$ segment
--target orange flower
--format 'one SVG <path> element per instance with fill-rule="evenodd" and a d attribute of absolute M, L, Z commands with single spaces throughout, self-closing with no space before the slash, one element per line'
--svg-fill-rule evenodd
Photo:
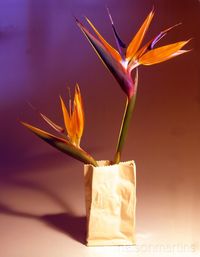
<path fill-rule="evenodd" d="M 83 133 L 84 127 L 84 116 L 83 105 L 80 90 L 78 83 L 75 88 L 75 92 L 73 106 L 72 105 L 71 101 L 69 101 L 69 113 L 66 107 L 62 98 L 60 97 L 63 115 L 65 126 L 70 142 L 76 146 L 78 146 L 80 145 L 80 141 Z"/>
<path fill-rule="evenodd" d="M 167 34 L 167 32 L 177 25 L 169 28 L 163 31 L 157 36 L 151 40 L 141 48 L 140 48 L 144 38 L 152 20 L 154 15 L 153 9 L 149 14 L 136 34 L 132 40 L 129 44 L 128 47 L 122 42 L 117 33 L 110 13 L 108 11 L 117 45 L 118 51 L 109 44 L 101 35 L 95 27 L 87 17 L 86 20 L 92 28 L 95 33 L 97 38 L 92 35 L 78 20 L 76 20 L 78 25 L 97 53 L 104 63 L 114 76 L 119 83 L 121 87 L 128 97 L 131 98 L 136 92 L 136 84 L 133 80 L 131 76 L 131 71 L 140 65 L 152 65 L 158 63 L 163 62 L 181 54 L 187 52 L 187 50 L 180 50 L 190 41 L 182 41 L 164 46 L 154 49 L 155 44 L 162 38 Z"/>
<path fill-rule="evenodd" d="M 43 114 L 39 112 L 39 114 L 47 124 L 56 131 L 61 134 L 61 138 L 50 133 L 40 129 L 25 122 L 20 123 L 30 130 L 40 138 L 52 146 L 64 153 L 86 164 L 90 164 L 95 166 L 99 166 L 96 161 L 90 154 L 83 150 L 80 146 L 80 141 L 83 133 L 84 125 L 84 116 L 83 105 L 80 90 L 78 85 L 76 85 L 74 98 L 73 105 L 71 103 L 71 99 L 69 102 L 69 112 L 67 109 L 61 97 L 60 97 L 63 115 L 65 125 L 66 129 L 56 124 Z M 67 132 L 67 140 L 66 137 L 65 132 Z"/>
<path fill-rule="evenodd" d="M 43 114 L 39 112 L 39 114 L 42 118 L 49 126 L 62 135 L 62 137 L 56 137 L 45 131 L 43 131 L 35 127 L 23 122 L 22 123 L 40 137 L 41 137 L 46 141 L 50 142 L 55 142 L 56 145 L 57 140 L 60 142 L 64 142 L 69 145 L 72 145 L 78 148 L 80 148 L 80 143 L 84 128 L 84 115 L 83 104 L 79 86 L 78 87 L 78 83 L 75 88 L 74 100 L 72 106 L 71 99 L 69 101 L 69 112 L 67 109 L 62 97 L 60 97 L 61 104 L 65 128 L 62 127 L 53 122 L 53 121 Z M 66 136 L 65 133 L 67 134 Z"/>

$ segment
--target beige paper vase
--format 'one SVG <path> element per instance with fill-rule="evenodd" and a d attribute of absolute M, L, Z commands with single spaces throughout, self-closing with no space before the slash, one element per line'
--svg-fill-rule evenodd
<path fill-rule="evenodd" d="M 110 245 L 131 245 L 135 244 L 135 218 L 136 196 L 136 169 L 134 161 L 123 162 L 113 165 L 109 165 L 109 161 L 98 161 L 99 167 L 95 167 L 91 165 L 84 165 L 85 190 L 86 204 L 87 228 L 87 246 Z"/>

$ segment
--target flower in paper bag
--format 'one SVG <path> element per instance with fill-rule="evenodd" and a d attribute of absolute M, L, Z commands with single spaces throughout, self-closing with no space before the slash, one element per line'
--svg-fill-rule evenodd
<path fill-rule="evenodd" d="M 189 50 L 181 50 L 190 40 L 181 41 L 156 48 L 153 47 L 173 28 L 179 24 L 166 29 L 161 32 L 151 40 L 142 46 L 141 45 L 154 16 L 154 10 L 151 11 L 146 18 L 136 34 L 131 41 L 128 46 L 121 40 L 115 28 L 113 20 L 108 9 L 108 13 L 112 27 L 118 51 L 106 41 L 87 17 L 86 19 L 96 35 L 96 37 L 91 34 L 83 24 L 76 19 L 78 25 L 100 58 L 113 75 L 126 95 L 126 104 L 120 130 L 115 155 L 112 163 L 118 163 L 120 162 L 122 150 L 130 123 L 135 104 L 138 81 L 138 66 L 143 65 L 151 65 L 163 62 L 188 51 Z M 98 166 L 98 164 L 91 155 L 86 152 L 80 147 L 80 143 L 84 128 L 84 116 L 83 105 L 80 90 L 78 85 L 76 85 L 74 98 L 72 103 L 70 98 L 68 110 L 62 98 L 60 97 L 65 129 L 56 124 L 43 114 L 39 113 L 42 118 L 55 130 L 63 136 L 58 137 L 24 122 L 21 123 L 48 143 L 63 152 L 83 162 L 94 166 Z M 132 76 L 132 72 L 135 68 L 135 76 L 133 80 Z"/>

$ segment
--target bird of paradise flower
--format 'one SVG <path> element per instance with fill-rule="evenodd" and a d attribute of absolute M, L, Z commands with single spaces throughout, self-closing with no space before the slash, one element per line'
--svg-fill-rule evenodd
<path fill-rule="evenodd" d="M 126 104 L 124 113 L 113 163 L 119 163 L 127 132 L 134 108 L 138 84 L 138 66 L 143 65 L 151 65 L 163 62 L 189 51 L 190 50 L 181 50 L 190 40 L 181 41 L 156 48 L 153 47 L 173 28 L 179 24 L 166 29 L 162 31 L 152 39 L 141 47 L 144 38 L 152 20 L 154 15 L 154 10 L 151 11 L 146 18 L 136 34 L 127 47 L 117 33 L 111 14 L 108 9 L 108 14 L 110 19 L 118 50 L 118 51 L 105 40 L 88 18 L 85 18 L 95 33 L 96 37 L 92 35 L 82 23 L 76 19 L 76 21 L 81 30 L 93 47 L 100 58 L 113 75 L 126 95 Z M 61 137 L 57 137 L 49 133 L 24 122 L 22 124 L 48 143 L 59 150 L 85 163 L 97 166 L 96 160 L 88 153 L 80 147 L 80 143 L 84 128 L 84 116 L 83 103 L 79 86 L 76 84 L 73 105 L 73 107 L 70 99 L 69 106 L 69 112 L 67 109 L 62 98 L 60 97 L 65 129 L 56 124 L 43 114 L 40 112 L 40 116 L 53 128 L 63 136 Z M 132 71 L 135 70 L 135 76 L 133 80 L 132 76 Z"/>
<path fill-rule="evenodd" d="M 114 159 L 114 163 L 118 163 L 120 161 L 122 149 L 124 144 L 127 132 L 135 104 L 138 82 L 138 66 L 143 65 L 151 65 L 163 62 L 189 51 L 190 50 L 181 50 L 190 40 L 181 41 L 156 48 L 154 48 L 155 46 L 170 30 L 178 25 L 173 26 L 162 31 L 152 39 L 141 47 L 141 45 L 148 29 L 154 16 L 154 10 L 151 11 L 146 18 L 136 34 L 131 41 L 128 46 L 121 40 L 117 32 L 111 15 L 107 8 L 118 50 L 118 51 L 108 43 L 98 31 L 89 19 L 86 16 L 86 20 L 96 34 L 95 38 L 82 23 L 76 18 L 76 22 L 98 55 L 105 65 L 113 75 L 119 84 L 121 88 L 125 93 L 127 97 L 126 105 L 121 127 L 119 135 L 118 142 Z M 134 80 L 132 77 L 132 70 L 136 70 Z"/>
<path fill-rule="evenodd" d="M 39 112 L 40 115 L 47 124 L 57 132 L 62 136 L 60 137 L 55 136 L 50 133 L 40 129 L 25 122 L 20 122 L 25 126 L 42 139 L 54 147 L 76 159 L 81 161 L 85 163 L 89 163 L 95 166 L 97 166 L 96 162 L 92 156 L 81 148 L 80 145 L 81 138 L 83 134 L 84 126 L 84 114 L 83 103 L 79 86 L 78 87 L 78 83 L 75 88 L 75 91 L 73 105 L 71 99 L 69 101 L 69 112 L 61 96 L 60 99 L 63 116 L 64 123 L 66 128 L 60 126 L 55 123 L 45 115 Z"/>

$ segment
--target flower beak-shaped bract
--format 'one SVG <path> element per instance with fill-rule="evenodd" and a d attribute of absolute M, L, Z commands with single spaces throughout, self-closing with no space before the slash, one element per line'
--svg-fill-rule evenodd
<path fill-rule="evenodd" d="M 136 92 L 136 84 L 133 80 L 131 76 L 131 71 L 140 65 L 151 65 L 163 62 L 181 54 L 187 52 L 187 50 L 180 50 L 190 41 L 182 41 L 160 47 L 154 49 L 155 44 L 162 38 L 166 35 L 169 30 L 176 26 L 171 27 L 161 32 L 154 38 L 142 47 L 141 46 L 142 42 L 151 22 L 154 15 L 153 9 L 149 14 L 136 34 L 128 46 L 128 47 L 122 42 L 117 33 L 111 16 L 108 11 L 117 45 L 118 51 L 114 48 L 104 39 L 91 22 L 87 17 L 86 20 L 92 28 L 95 33 L 97 37 L 95 37 L 87 30 L 85 26 L 76 19 L 78 25 L 97 53 L 104 63 L 114 76 L 119 83 L 122 89 L 130 99 Z"/>
<path fill-rule="evenodd" d="M 48 117 L 41 113 L 39 113 L 40 115 L 45 121 L 52 128 L 62 136 L 58 137 L 22 121 L 21 123 L 42 139 L 54 147 L 63 152 L 85 163 L 89 163 L 97 167 L 96 161 L 87 153 L 80 147 L 80 141 L 83 133 L 84 125 L 84 115 L 83 104 L 82 100 L 79 85 L 78 87 L 78 83 L 75 88 L 75 93 L 74 97 L 73 106 L 70 99 L 69 104 L 69 111 L 68 111 L 64 102 L 60 96 L 61 105 L 63 114 L 64 123 L 65 125 L 65 129 L 51 121 Z"/>
<path fill-rule="evenodd" d="M 74 145 L 78 147 L 80 146 L 80 141 L 83 133 L 84 125 L 84 116 L 83 105 L 80 90 L 80 89 L 77 83 L 75 90 L 75 92 L 73 106 L 71 100 L 69 102 L 69 113 L 63 100 L 60 96 L 60 98 L 62 109 L 65 126 L 67 133 L 69 141 Z"/>

